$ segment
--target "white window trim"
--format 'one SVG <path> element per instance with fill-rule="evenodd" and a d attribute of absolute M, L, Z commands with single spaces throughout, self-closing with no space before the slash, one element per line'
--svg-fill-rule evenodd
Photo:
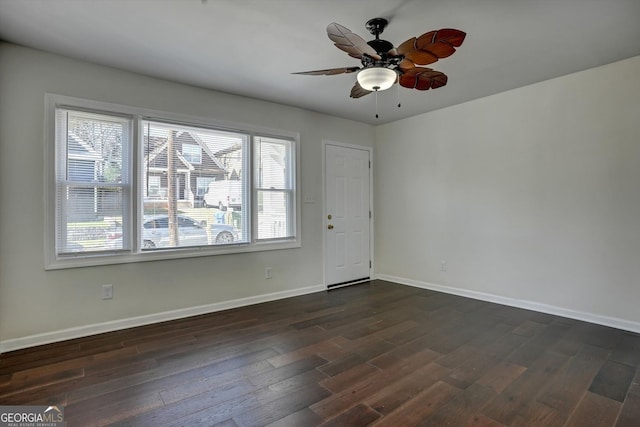
<path fill-rule="evenodd" d="M 185 258 L 297 248 L 302 247 L 301 224 L 301 207 L 299 166 L 300 162 L 300 134 L 295 132 L 189 115 L 128 106 L 48 93 L 45 95 L 44 134 L 44 223 L 45 227 L 44 246 L 45 269 L 49 270 Z M 154 252 L 118 252 L 82 253 L 75 255 L 58 256 L 55 246 L 56 220 L 56 188 L 55 159 L 56 155 L 55 120 L 56 109 L 61 107 L 134 117 L 133 135 L 132 170 L 131 184 L 134 191 L 133 203 L 128 213 L 131 220 L 131 225 L 137 224 L 140 216 L 139 196 L 142 192 L 142 168 L 138 165 L 143 149 L 142 144 L 137 143 L 141 130 L 141 121 L 145 119 L 160 120 L 197 126 L 204 126 L 256 135 L 290 139 L 293 143 L 292 147 L 294 160 L 293 165 L 295 176 L 292 192 L 296 195 L 292 216 L 294 223 L 295 237 L 286 239 L 261 241 L 256 241 L 254 232 L 251 242 L 228 245 L 170 249 Z M 258 215 L 253 179 L 254 156 L 250 153 L 249 157 L 251 176 L 248 180 L 250 198 L 251 220 L 250 227 L 255 227 Z M 134 247 L 138 246 L 139 230 L 134 226 Z"/>

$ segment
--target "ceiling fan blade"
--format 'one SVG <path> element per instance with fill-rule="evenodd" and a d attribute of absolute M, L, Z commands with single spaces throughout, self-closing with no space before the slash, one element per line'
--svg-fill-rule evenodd
<path fill-rule="evenodd" d="M 437 30 L 436 38 L 435 36 L 434 40 L 445 41 L 455 47 L 460 47 L 462 44 L 466 36 L 466 33 L 460 30 L 447 28 Z"/>
<path fill-rule="evenodd" d="M 373 92 L 360 87 L 362 86 L 356 81 L 354 86 L 352 87 L 350 95 L 351 98 L 360 98 Z"/>
<path fill-rule="evenodd" d="M 308 75 L 329 75 L 346 74 L 355 72 L 361 69 L 358 67 L 343 67 L 341 68 L 336 68 L 320 70 L 316 70 L 303 72 L 296 72 L 291 74 Z"/>
<path fill-rule="evenodd" d="M 407 71 L 402 74 L 399 79 L 400 85 L 407 88 L 413 88 L 419 90 L 435 89 L 443 86 L 447 84 L 448 78 L 444 73 L 425 67 L 415 67 Z"/>
<path fill-rule="evenodd" d="M 438 59 L 438 57 L 431 53 L 427 51 L 423 51 L 417 50 L 415 46 L 417 39 L 418 38 L 414 37 L 409 39 L 396 48 L 397 53 L 404 56 L 415 64 L 426 65 L 436 62 Z"/>
<path fill-rule="evenodd" d="M 327 35 L 334 43 L 336 47 L 346 52 L 351 56 L 360 59 L 365 54 L 375 59 L 379 60 L 381 58 L 373 48 L 361 37 L 342 25 L 336 23 L 332 23 L 327 26 Z"/>
<path fill-rule="evenodd" d="M 405 58 L 398 64 L 398 68 L 404 73 L 408 72 L 415 68 L 417 68 L 416 67 L 415 63 L 407 58 Z"/>
<path fill-rule="evenodd" d="M 406 57 L 416 64 L 425 65 L 435 62 L 439 59 L 445 58 L 451 55 L 456 51 L 455 47 L 459 47 L 464 40 L 466 33 L 462 31 L 454 29 L 442 29 L 440 30 L 427 32 L 417 38 L 411 38 L 400 45 L 397 49 L 398 53 Z"/>

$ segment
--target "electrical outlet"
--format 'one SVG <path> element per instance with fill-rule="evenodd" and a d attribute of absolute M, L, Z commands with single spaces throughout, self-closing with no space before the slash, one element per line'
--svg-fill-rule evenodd
<path fill-rule="evenodd" d="M 104 284 L 106 285 L 102 285 L 102 299 L 104 300 L 113 299 L 113 285 L 109 284 Z"/>
<path fill-rule="evenodd" d="M 272 269 L 271 267 L 267 267 L 265 270 L 265 278 L 267 279 L 271 279 L 272 277 Z"/>
<path fill-rule="evenodd" d="M 441 261 L 440 262 L 440 271 L 445 272 L 447 271 L 447 261 L 443 260 Z"/>

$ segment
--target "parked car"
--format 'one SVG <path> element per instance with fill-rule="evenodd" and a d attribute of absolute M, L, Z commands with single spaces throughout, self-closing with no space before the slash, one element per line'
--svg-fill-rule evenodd
<path fill-rule="evenodd" d="M 235 242 L 239 239 L 239 230 L 230 225 L 217 223 L 209 225 L 209 234 L 207 232 L 206 223 L 194 219 L 185 215 L 177 215 L 178 227 L 178 247 L 195 246 L 204 246 L 210 244 L 227 244 Z M 142 249 L 164 248 L 171 247 L 169 236 L 169 220 L 168 215 L 149 215 L 144 217 L 142 237 L 143 240 L 142 245 Z M 122 246 L 122 233 L 120 229 L 108 235 L 109 246 L 117 248 Z"/>
<path fill-rule="evenodd" d="M 240 210 L 242 205 L 242 194 L 243 186 L 241 180 L 219 180 L 210 183 L 204 195 L 203 203 L 204 207 L 216 207 L 224 211 L 231 207 L 236 210 Z"/>
<path fill-rule="evenodd" d="M 239 239 L 239 230 L 231 225 L 225 224 L 215 223 L 210 225 L 211 243 L 216 244 L 227 244 L 237 242 Z"/>

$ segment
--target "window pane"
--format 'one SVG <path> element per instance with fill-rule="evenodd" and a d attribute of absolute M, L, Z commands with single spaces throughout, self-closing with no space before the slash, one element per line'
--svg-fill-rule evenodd
<path fill-rule="evenodd" d="M 57 180 L 56 203 L 56 250 L 58 254 L 86 252 L 125 248 L 122 232 L 123 215 L 127 204 L 128 186 L 127 154 L 130 141 L 130 122 L 122 118 L 70 110 L 56 109 L 56 172 Z"/>
<path fill-rule="evenodd" d="M 273 239 L 293 237 L 293 225 L 290 220 L 291 204 L 291 196 L 289 192 L 281 191 L 258 191 L 258 239 Z"/>
<path fill-rule="evenodd" d="M 261 137 L 256 137 L 256 146 L 257 188 L 284 189 L 292 189 L 291 170 L 291 141 Z"/>
<path fill-rule="evenodd" d="M 182 146 L 182 154 L 186 161 L 193 164 L 202 164 L 202 151 L 201 146 L 184 143 Z"/>
<path fill-rule="evenodd" d="M 285 238 L 294 237 L 294 219 L 293 173 L 293 142 L 289 140 L 261 137 L 255 137 L 255 158 L 258 211 L 257 231 L 259 240 Z"/>
<path fill-rule="evenodd" d="M 142 244 L 143 251 L 181 247 L 215 245 L 248 241 L 246 212 L 243 208 L 247 203 L 247 186 L 242 173 L 245 168 L 248 136 L 243 134 L 212 129 L 151 121 L 143 121 L 144 158 L 143 163 L 144 184 L 143 189 Z"/>

